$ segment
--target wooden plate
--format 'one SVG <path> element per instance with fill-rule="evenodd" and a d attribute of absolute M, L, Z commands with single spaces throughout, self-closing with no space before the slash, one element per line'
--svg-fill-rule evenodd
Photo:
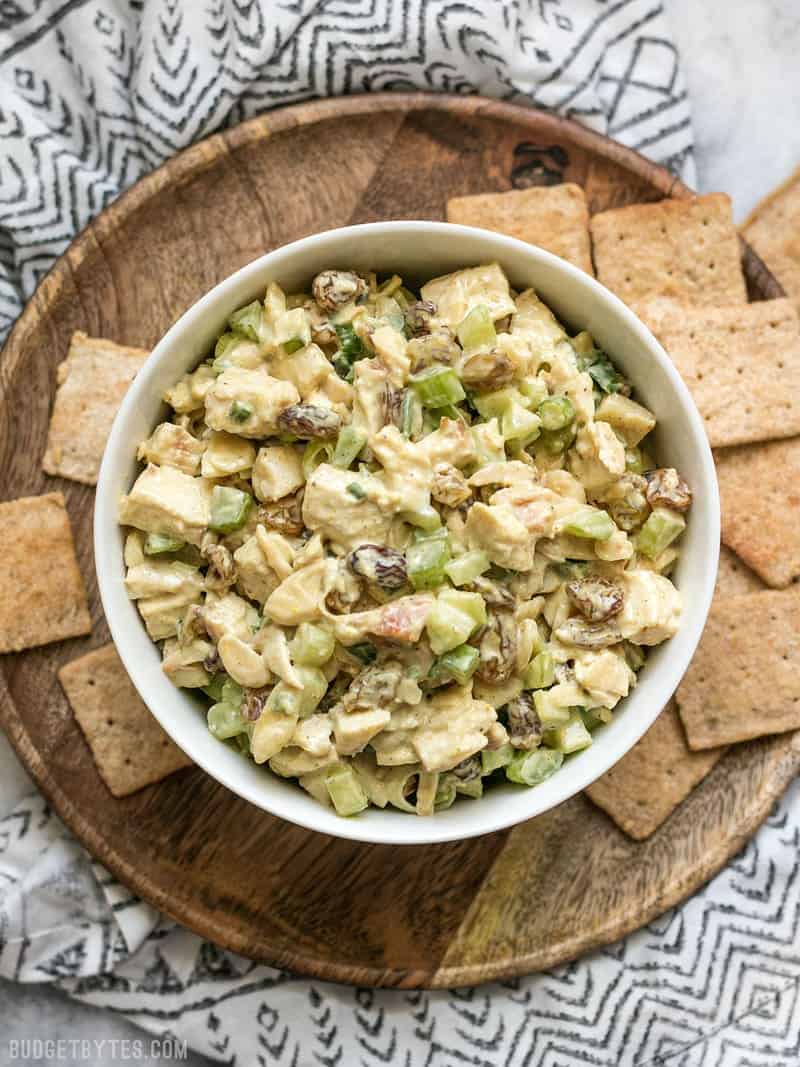
<path fill-rule="evenodd" d="M 644 844 L 633 844 L 582 795 L 517 829 L 458 844 L 415 848 L 370 846 L 323 837 L 269 817 L 225 790 L 199 770 L 188 770 L 125 800 L 114 800 L 103 786 L 55 677 L 58 666 L 109 638 L 97 597 L 92 554 L 92 490 L 45 477 L 40 470 L 57 365 L 75 328 L 133 345 L 152 345 L 181 312 L 232 270 L 278 244 L 330 227 L 385 218 L 442 218 L 448 196 L 570 180 L 585 186 L 592 210 L 689 192 L 667 172 L 615 144 L 571 123 L 534 111 L 478 99 L 417 94 L 366 97 L 307 104 L 267 114 L 191 148 L 136 185 L 83 232 L 45 278 L 9 339 L 0 366 L 0 495 L 6 499 L 59 487 L 66 495 L 96 624 L 93 637 L 6 657 L 0 662 L 0 717 L 20 757 L 54 807 L 91 853 L 151 904 L 204 936 L 247 956 L 321 978 L 374 986 L 456 986 L 529 972 L 562 962 L 632 931 L 687 896 L 721 867 L 756 829 L 800 765 L 798 735 L 780 736 L 734 748 L 657 834 Z M 755 256 L 743 251 L 752 297 L 779 296 L 780 289 Z"/>

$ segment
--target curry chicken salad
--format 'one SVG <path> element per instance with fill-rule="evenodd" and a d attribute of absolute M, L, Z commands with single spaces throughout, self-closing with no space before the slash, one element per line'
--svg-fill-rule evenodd
<path fill-rule="evenodd" d="M 646 448 L 656 419 L 630 395 L 630 385 L 586 332 L 571 337 L 532 289 L 516 294 L 497 263 L 455 271 L 411 291 L 400 278 L 328 269 L 314 277 L 310 293 L 286 295 L 277 285 L 232 315 L 211 356 L 164 394 L 173 412 L 138 448 L 144 468 L 119 506 L 125 540 L 126 585 L 175 685 L 196 690 L 206 698 L 209 731 L 349 816 L 372 804 L 425 815 L 448 807 L 462 794 L 477 799 L 492 778 L 534 787 L 559 769 L 566 757 L 592 744 L 592 735 L 635 684 L 648 647 L 668 639 L 680 625 L 681 599 L 670 578 L 692 493 L 674 468 L 658 468 Z"/>

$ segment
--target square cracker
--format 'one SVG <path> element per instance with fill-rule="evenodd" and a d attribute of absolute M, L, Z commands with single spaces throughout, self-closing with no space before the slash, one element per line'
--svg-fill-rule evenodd
<path fill-rule="evenodd" d="M 633 840 L 643 840 L 655 832 L 708 773 L 724 753 L 723 748 L 700 753 L 691 751 L 688 747 L 675 703 L 671 700 L 644 736 L 613 768 L 587 788 L 586 793 Z"/>
<path fill-rule="evenodd" d="M 0 653 L 21 650 L 92 632 L 84 584 L 77 562 L 69 519 L 61 492 L 23 498 L 0 504 Z"/>
<path fill-rule="evenodd" d="M 718 599 L 712 606 L 698 649 L 677 691 L 676 697 L 690 747 L 700 750 L 800 728 L 800 589 L 782 591 L 769 590 Z"/>
<path fill-rule="evenodd" d="M 759 203 L 741 227 L 742 234 L 781 284 L 800 310 L 800 167 L 789 177 L 789 179 Z"/>
<path fill-rule="evenodd" d="M 661 303 L 654 314 L 649 314 L 646 304 L 641 313 L 670 356 L 690 390 L 702 416 L 711 446 L 728 446 L 800 434 L 800 326 L 794 305 L 786 298 L 748 304 L 713 307 L 675 306 L 669 311 Z"/>
<path fill-rule="evenodd" d="M 767 586 L 734 552 L 725 545 L 721 545 L 715 593 L 715 597 L 734 596 L 741 594 L 766 590 Z"/>
<path fill-rule="evenodd" d="M 191 765 L 191 760 L 169 738 L 141 700 L 123 666 L 113 645 L 109 644 L 87 654 L 63 667 L 57 674 L 90 749 L 99 773 L 114 796 L 123 797 L 160 780 L 177 770 Z"/>
<path fill-rule="evenodd" d="M 589 234 L 589 216 L 584 190 L 571 182 L 549 187 L 533 187 L 526 189 L 453 198 L 447 202 L 447 222 L 486 228 L 537 245 L 574 264 L 589 274 L 593 274 Z"/>
<path fill-rule="evenodd" d="M 800 573 L 800 437 L 720 450 L 715 455 L 721 502 L 723 542 L 736 552 L 768 585 L 779 588 L 787 587 Z"/>
<path fill-rule="evenodd" d="M 149 354 L 146 350 L 121 346 L 106 340 L 91 338 L 77 331 L 72 338 L 66 360 L 57 369 L 58 386 L 50 423 L 47 446 L 42 463 L 43 470 L 49 474 L 63 477 L 89 485 L 96 485 L 100 464 L 112 423 L 123 398 L 133 379 Z"/>
<path fill-rule="evenodd" d="M 590 224 L 597 278 L 631 306 L 653 296 L 666 296 L 696 304 L 712 305 L 746 303 L 747 295 L 740 259 L 740 245 L 732 219 L 730 198 L 726 194 L 716 193 L 684 200 L 670 199 L 650 204 L 633 205 L 596 214 Z"/>

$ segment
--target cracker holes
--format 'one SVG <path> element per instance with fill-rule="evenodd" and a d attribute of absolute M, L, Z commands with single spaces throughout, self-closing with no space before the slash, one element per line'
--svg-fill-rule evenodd
<path fill-rule="evenodd" d="M 131 760 L 129 757 L 125 757 L 124 761 L 124 765 L 126 766 L 130 766 L 131 764 Z"/>
<path fill-rule="evenodd" d="M 113 727 L 115 721 L 111 718 L 107 718 L 106 723 L 107 727 Z"/>

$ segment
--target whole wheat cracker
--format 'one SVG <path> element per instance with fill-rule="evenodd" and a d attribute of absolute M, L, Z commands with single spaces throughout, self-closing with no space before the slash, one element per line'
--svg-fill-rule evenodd
<path fill-rule="evenodd" d="M 632 205 L 599 213 L 593 216 L 590 223 L 594 260 L 598 279 L 630 305 L 658 295 L 708 305 L 747 303 L 747 293 L 741 266 L 739 241 L 732 219 L 730 198 L 721 192 L 687 199 L 669 199 L 654 203 Z"/>
<path fill-rule="evenodd" d="M 704 779 L 724 753 L 724 748 L 699 753 L 689 750 L 675 702 L 671 700 L 641 740 L 609 771 L 587 788 L 586 792 L 592 801 L 605 811 L 626 834 L 635 840 L 644 840 L 659 828 L 697 785 Z"/>
<path fill-rule="evenodd" d="M 719 564 L 715 590 L 716 598 L 766 590 L 766 584 L 729 548 L 723 544 L 720 548 Z"/>
<path fill-rule="evenodd" d="M 800 433 L 800 324 L 793 303 L 785 298 L 748 304 L 711 307 L 673 304 L 671 310 L 658 300 L 651 312 L 645 304 L 640 313 L 665 348 L 690 390 L 702 417 L 711 445 L 719 447 L 792 436 Z"/>
<path fill-rule="evenodd" d="M 713 603 L 698 649 L 676 693 L 676 697 L 690 748 L 700 750 L 800 728 L 800 589 L 782 591 L 768 590 L 721 598 Z"/>
<path fill-rule="evenodd" d="M 593 274 L 589 233 L 589 215 L 584 190 L 574 183 L 564 183 L 559 185 L 451 198 L 447 203 L 447 222 L 486 228 L 537 245 L 574 264 L 589 274 Z"/>
<path fill-rule="evenodd" d="M 149 354 L 146 350 L 122 346 L 106 340 L 88 337 L 85 333 L 76 332 L 71 339 L 67 357 L 57 368 L 58 385 L 42 465 L 44 472 L 90 485 L 96 485 L 100 464 L 112 423 L 123 398 L 136 374 Z"/>
<path fill-rule="evenodd" d="M 23 498 L 0 504 L 0 653 L 20 650 L 90 633 L 91 622 L 83 580 L 78 566 L 70 523 L 62 493 L 51 493 L 40 496 Z"/>
<path fill-rule="evenodd" d="M 790 177 L 757 205 L 740 228 L 742 234 L 781 284 L 787 294 L 800 310 L 800 167 Z"/>
<path fill-rule="evenodd" d="M 722 540 L 771 587 L 784 588 L 800 575 L 800 436 L 786 439 L 717 450 L 715 458 L 721 500 Z"/>
<path fill-rule="evenodd" d="M 65 665 L 57 674 L 90 749 L 99 773 L 114 796 L 122 797 L 160 780 L 177 770 L 191 765 L 191 760 L 169 738 L 141 700 L 125 670 L 113 645 L 107 644 Z"/>

